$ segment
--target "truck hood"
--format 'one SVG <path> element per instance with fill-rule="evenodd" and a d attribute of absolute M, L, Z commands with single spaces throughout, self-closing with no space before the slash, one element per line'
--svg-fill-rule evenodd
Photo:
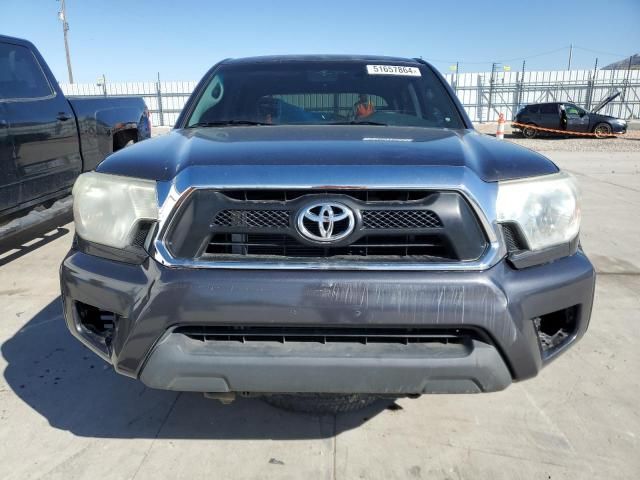
<path fill-rule="evenodd" d="M 407 127 L 361 126 L 357 125 L 337 126 L 264 126 L 186 129 L 174 130 L 169 134 L 142 142 L 112 154 L 95 169 L 100 172 L 168 182 L 184 169 L 195 166 L 254 165 L 291 167 L 333 165 L 352 165 L 356 167 L 377 166 L 441 166 L 470 168 L 483 180 L 489 182 L 555 173 L 559 170 L 549 159 L 528 149 L 481 134 L 473 130 L 453 130 Z"/>

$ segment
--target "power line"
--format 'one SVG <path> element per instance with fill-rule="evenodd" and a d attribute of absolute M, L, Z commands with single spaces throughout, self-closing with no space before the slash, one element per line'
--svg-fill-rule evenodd
<path fill-rule="evenodd" d="M 524 56 L 499 60 L 473 61 L 459 60 L 448 60 L 431 58 L 427 58 L 430 62 L 447 63 L 457 63 L 471 65 L 478 65 L 498 63 L 502 63 L 519 61 L 523 61 L 560 52 L 566 50 L 578 49 L 584 51 L 601 55 L 606 55 L 621 58 L 628 58 L 632 55 L 600 51 L 574 45 L 570 45 L 547 51 Z"/>
<path fill-rule="evenodd" d="M 485 64 L 500 63 L 511 62 L 521 60 L 526 60 L 559 52 L 570 48 L 569 46 L 565 46 L 552 50 L 530 55 L 526 56 L 512 58 L 499 60 L 475 61 L 455 60 L 445 60 L 439 59 L 429 58 L 429 61 L 435 62 L 446 63 L 453 63 L 457 62 L 465 64 Z"/>
<path fill-rule="evenodd" d="M 607 55 L 615 57 L 624 58 L 628 58 L 633 55 L 626 54 L 622 54 L 607 52 L 600 51 L 574 45 L 574 48 L 578 49 L 592 53 L 594 53 L 602 55 Z"/>

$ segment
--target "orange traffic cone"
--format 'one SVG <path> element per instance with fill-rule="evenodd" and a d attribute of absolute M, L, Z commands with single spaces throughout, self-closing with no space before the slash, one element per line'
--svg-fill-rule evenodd
<path fill-rule="evenodd" d="M 496 134 L 496 138 L 501 140 L 504 139 L 505 125 L 505 120 L 504 115 L 505 114 L 501 113 L 499 115 L 497 132 Z"/>

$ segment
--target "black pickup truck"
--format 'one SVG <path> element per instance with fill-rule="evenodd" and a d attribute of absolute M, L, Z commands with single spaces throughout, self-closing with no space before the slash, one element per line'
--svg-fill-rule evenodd
<path fill-rule="evenodd" d="M 92 170 L 109 154 L 126 145 L 150 137 L 150 127 L 147 108 L 142 98 L 66 98 L 38 50 L 28 41 L 0 35 L 0 247 L 9 245 L 28 235 L 32 229 L 42 229 L 45 222 L 59 222 L 64 215 L 70 213 L 71 199 L 58 202 L 47 214 L 40 211 L 36 215 L 24 216 L 36 207 L 49 207 L 63 197 L 68 197 L 75 179 L 83 172 Z"/>
<path fill-rule="evenodd" d="M 65 318 L 70 332 L 118 371 L 153 388 L 200 392 L 227 401 L 237 394 L 262 396 L 276 405 L 315 410 L 344 410 L 364 405 L 377 397 L 445 393 L 492 392 L 533 376 L 576 342 L 586 331 L 591 313 L 595 272 L 579 245 L 580 203 L 575 180 L 541 154 L 477 133 L 448 84 L 433 67 L 420 59 L 367 56 L 280 56 L 225 60 L 211 69 L 197 86 L 171 133 L 113 153 L 92 172 L 81 174 L 73 188 L 76 239 L 60 269 Z"/>

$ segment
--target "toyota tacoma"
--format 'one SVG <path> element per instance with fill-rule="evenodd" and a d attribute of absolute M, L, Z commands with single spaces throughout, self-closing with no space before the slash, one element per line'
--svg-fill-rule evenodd
<path fill-rule="evenodd" d="M 544 156 L 476 132 L 452 90 L 436 69 L 420 59 L 367 56 L 277 56 L 225 60 L 214 66 L 197 85 L 170 134 L 119 151 L 79 178 L 73 187 L 76 240 L 60 267 L 65 319 L 72 334 L 121 373 L 156 389 L 200 392 L 225 401 L 238 394 L 262 396 L 276 405 L 341 410 L 359 407 L 379 397 L 417 396 L 422 394 L 492 392 L 532 377 L 585 334 L 591 313 L 595 279 L 594 269 L 579 245 L 580 201 L 575 180 Z"/>

